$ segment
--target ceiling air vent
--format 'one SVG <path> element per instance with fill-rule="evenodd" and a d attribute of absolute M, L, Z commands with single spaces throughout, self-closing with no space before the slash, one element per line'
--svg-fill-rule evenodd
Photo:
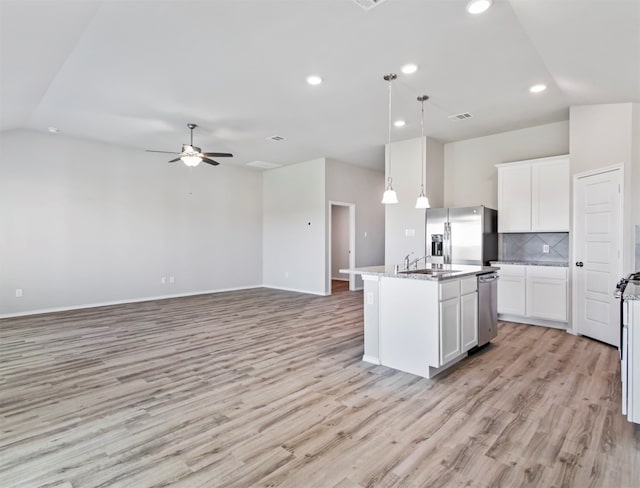
<path fill-rule="evenodd" d="M 268 137 L 265 139 L 268 140 L 278 142 L 284 140 L 284 137 L 276 135 Z"/>
<path fill-rule="evenodd" d="M 467 112 L 466 113 L 462 113 L 454 115 L 448 116 L 448 119 L 453 120 L 465 120 L 471 118 L 472 118 L 472 114 L 471 114 Z"/>
<path fill-rule="evenodd" d="M 386 0 L 353 0 L 355 3 L 365 10 L 369 10 L 378 5 L 384 2 Z"/>

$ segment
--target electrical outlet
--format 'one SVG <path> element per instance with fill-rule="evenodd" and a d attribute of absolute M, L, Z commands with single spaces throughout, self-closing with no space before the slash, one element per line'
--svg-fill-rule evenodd
<path fill-rule="evenodd" d="M 175 281 L 174 277 L 172 275 L 169 279 L 169 283 L 173 284 Z"/>
<path fill-rule="evenodd" d="M 367 304 L 369 305 L 373 305 L 374 303 L 374 296 L 373 292 L 367 292 Z"/>
<path fill-rule="evenodd" d="M 405 236 L 408 237 L 415 237 L 415 229 L 405 229 Z"/>
<path fill-rule="evenodd" d="M 23 296 L 23 289 L 16 289 L 15 291 L 15 295 L 18 299 L 19 298 Z"/>
<path fill-rule="evenodd" d="M 550 248 L 548 244 L 544 244 L 543 247 L 543 253 L 548 253 L 550 252 Z"/>
<path fill-rule="evenodd" d="M 166 282 L 166 277 L 161 277 L 161 284 L 165 284 Z"/>

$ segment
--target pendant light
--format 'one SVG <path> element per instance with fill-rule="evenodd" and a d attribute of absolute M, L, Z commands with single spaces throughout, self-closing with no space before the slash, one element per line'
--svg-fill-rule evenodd
<path fill-rule="evenodd" d="M 394 204 L 398 203 L 397 195 L 392 186 L 391 167 L 391 128 L 392 124 L 391 119 L 392 116 L 391 111 L 391 93 L 392 81 L 396 79 L 397 75 L 395 73 L 391 73 L 384 76 L 384 80 L 388 82 L 388 143 L 387 147 L 388 171 L 387 186 L 383 195 L 382 202 L 384 204 Z"/>
<path fill-rule="evenodd" d="M 430 98 L 426 95 L 421 95 L 417 99 L 421 104 L 421 151 L 421 186 L 420 193 L 416 201 L 415 209 L 425 209 L 430 208 L 429 200 L 424 191 L 426 167 L 426 156 L 424 130 L 424 102 Z"/>

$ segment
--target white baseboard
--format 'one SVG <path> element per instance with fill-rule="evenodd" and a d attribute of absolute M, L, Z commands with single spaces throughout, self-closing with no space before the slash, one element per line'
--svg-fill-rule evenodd
<path fill-rule="evenodd" d="M 4 314 L 0 314 L 0 319 L 7 318 L 41 314 L 75 310 L 125 304 L 184 297 L 243 290 L 261 288 L 261 285 L 251 285 L 253 286 L 236 287 L 192 292 L 145 297 L 93 303 L 47 308 Z"/>
<path fill-rule="evenodd" d="M 373 364 L 379 365 L 381 364 L 379 358 L 371 356 L 365 355 L 364 354 L 362 360 L 365 362 Z"/>
<path fill-rule="evenodd" d="M 333 277 L 330 279 L 337 281 L 343 281 L 348 282 L 349 280 L 349 278 L 339 277 Z"/>
<path fill-rule="evenodd" d="M 262 285 L 263 288 L 266 288 L 278 290 L 294 292 L 300 293 L 309 294 L 320 296 L 329 296 L 330 294 L 331 293 L 313 291 L 293 288 L 284 287 L 269 285 Z"/>
<path fill-rule="evenodd" d="M 505 314 L 498 314 L 498 320 L 510 322 L 521 323 L 529 325 L 543 326 L 563 330 L 567 330 L 568 326 L 568 322 L 561 322 L 522 316 L 517 315 Z"/>

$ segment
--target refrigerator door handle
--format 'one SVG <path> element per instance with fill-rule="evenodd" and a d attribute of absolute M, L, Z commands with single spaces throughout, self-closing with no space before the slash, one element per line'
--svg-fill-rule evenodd
<path fill-rule="evenodd" d="M 452 252 L 451 243 L 451 229 L 450 222 L 445 222 L 444 227 L 444 232 L 443 241 L 444 239 L 443 248 L 444 246 L 443 255 L 443 260 L 444 264 L 451 264 L 451 250 Z"/>

